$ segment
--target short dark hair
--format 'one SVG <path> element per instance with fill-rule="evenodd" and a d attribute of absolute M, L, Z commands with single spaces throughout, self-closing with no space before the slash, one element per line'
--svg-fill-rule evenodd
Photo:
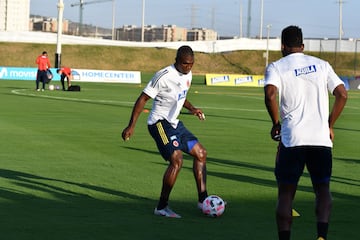
<path fill-rule="evenodd" d="M 194 54 L 192 48 L 190 46 L 184 45 L 185 46 L 181 46 L 177 51 L 176 59 L 180 59 L 181 57 L 182 56 L 187 55 L 194 56 Z"/>
<path fill-rule="evenodd" d="M 42 52 L 43 55 L 48 53 L 45 51 Z"/>
<path fill-rule="evenodd" d="M 303 44 L 303 36 L 301 28 L 300 28 L 297 26 L 292 25 L 283 29 L 281 37 L 281 43 L 286 46 L 289 47 L 301 47 Z"/>

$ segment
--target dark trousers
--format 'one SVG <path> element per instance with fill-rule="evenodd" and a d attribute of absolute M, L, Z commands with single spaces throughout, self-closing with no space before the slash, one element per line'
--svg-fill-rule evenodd
<path fill-rule="evenodd" d="M 67 80 L 68 81 L 70 81 L 66 78 L 68 77 L 64 74 L 61 74 L 61 78 L 62 90 L 66 90 L 65 87 L 65 83 L 64 85 L 65 81 L 65 77 Z"/>
<path fill-rule="evenodd" d="M 36 84 L 36 89 L 39 89 L 39 83 L 42 82 L 42 88 L 45 89 L 46 79 L 47 81 L 47 75 L 46 70 L 39 70 L 37 71 Z"/>

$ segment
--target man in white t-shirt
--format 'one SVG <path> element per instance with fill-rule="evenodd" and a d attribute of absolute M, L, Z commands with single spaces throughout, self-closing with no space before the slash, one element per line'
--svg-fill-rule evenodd
<path fill-rule="evenodd" d="M 347 93 L 344 84 L 327 62 L 315 57 L 303 54 L 304 47 L 301 27 L 289 26 L 282 31 L 282 58 L 268 65 L 265 72 L 265 104 L 273 124 L 270 134 L 273 140 L 280 141 L 276 160 L 275 173 L 278 186 L 278 199 L 276 213 L 279 240 L 289 240 L 291 235 L 292 213 L 292 205 L 299 179 L 303 172 L 305 165 L 311 177 L 312 183 L 316 198 L 315 207 L 317 226 L 317 236 L 319 240 L 326 240 L 332 203 L 329 185 L 332 168 L 332 141 L 334 137 L 333 128 L 346 103 Z M 329 92 L 336 97 L 330 113 L 329 109 Z"/>
<path fill-rule="evenodd" d="M 207 154 L 206 150 L 197 139 L 183 124 L 178 118 L 181 110 L 184 107 L 201 120 L 206 119 L 201 109 L 195 107 L 188 101 L 186 97 L 192 81 L 192 74 L 191 70 L 194 63 L 194 54 L 192 50 L 189 46 L 182 46 L 177 51 L 175 63 L 157 72 L 141 93 L 136 102 L 133 109 L 128 126 L 122 131 L 122 138 L 127 141 L 133 135 L 136 122 L 146 103 L 150 98 L 153 99 L 153 105 L 147 121 L 149 132 L 154 139 L 161 155 L 169 164 L 164 174 L 162 188 L 158 204 L 153 214 L 167 217 L 180 218 L 180 216 L 170 209 L 168 205 L 169 196 L 183 163 L 183 152 L 187 153 L 194 157 L 193 170 L 198 193 L 198 207 L 201 208 L 203 200 L 207 197 L 206 180 L 206 160 Z"/>

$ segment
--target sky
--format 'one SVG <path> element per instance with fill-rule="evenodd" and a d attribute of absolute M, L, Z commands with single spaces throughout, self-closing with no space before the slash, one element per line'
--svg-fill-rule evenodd
<path fill-rule="evenodd" d="M 83 5 L 83 23 L 112 29 L 113 23 L 113 11 L 115 28 L 125 25 L 134 25 L 141 28 L 142 20 L 147 25 L 173 25 L 186 28 L 199 27 L 216 30 L 220 36 L 243 37 L 279 37 L 283 28 L 289 25 L 296 25 L 302 28 L 304 38 L 340 38 L 340 23 L 342 23 L 342 39 L 353 38 L 360 39 L 360 0 L 354 0 L 236 0 L 183 0 L 177 1 L 167 0 L 82 0 L 89 3 Z M 56 17 L 58 13 L 57 4 L 59 0 L 30 0 L 30 13 L 43 16 Z M 80 16 L 80 6 L 71 6 L 71 4 L 79 4 L 81 0 L 64 0 L 64 18 L 74 22 L 79 22 Z M 145 13 L 143 17 L 143 1 L 145 5 Z M 113 10 L 113 1 L 115 6 Z"/>

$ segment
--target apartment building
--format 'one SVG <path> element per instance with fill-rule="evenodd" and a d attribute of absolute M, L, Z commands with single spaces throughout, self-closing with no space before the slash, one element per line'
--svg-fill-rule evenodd
<path fill-rule="evenodd" d="M 29 24 L 30 4 L 30 0 L 0 0 L 0 31 L 29 31 Z"/>

